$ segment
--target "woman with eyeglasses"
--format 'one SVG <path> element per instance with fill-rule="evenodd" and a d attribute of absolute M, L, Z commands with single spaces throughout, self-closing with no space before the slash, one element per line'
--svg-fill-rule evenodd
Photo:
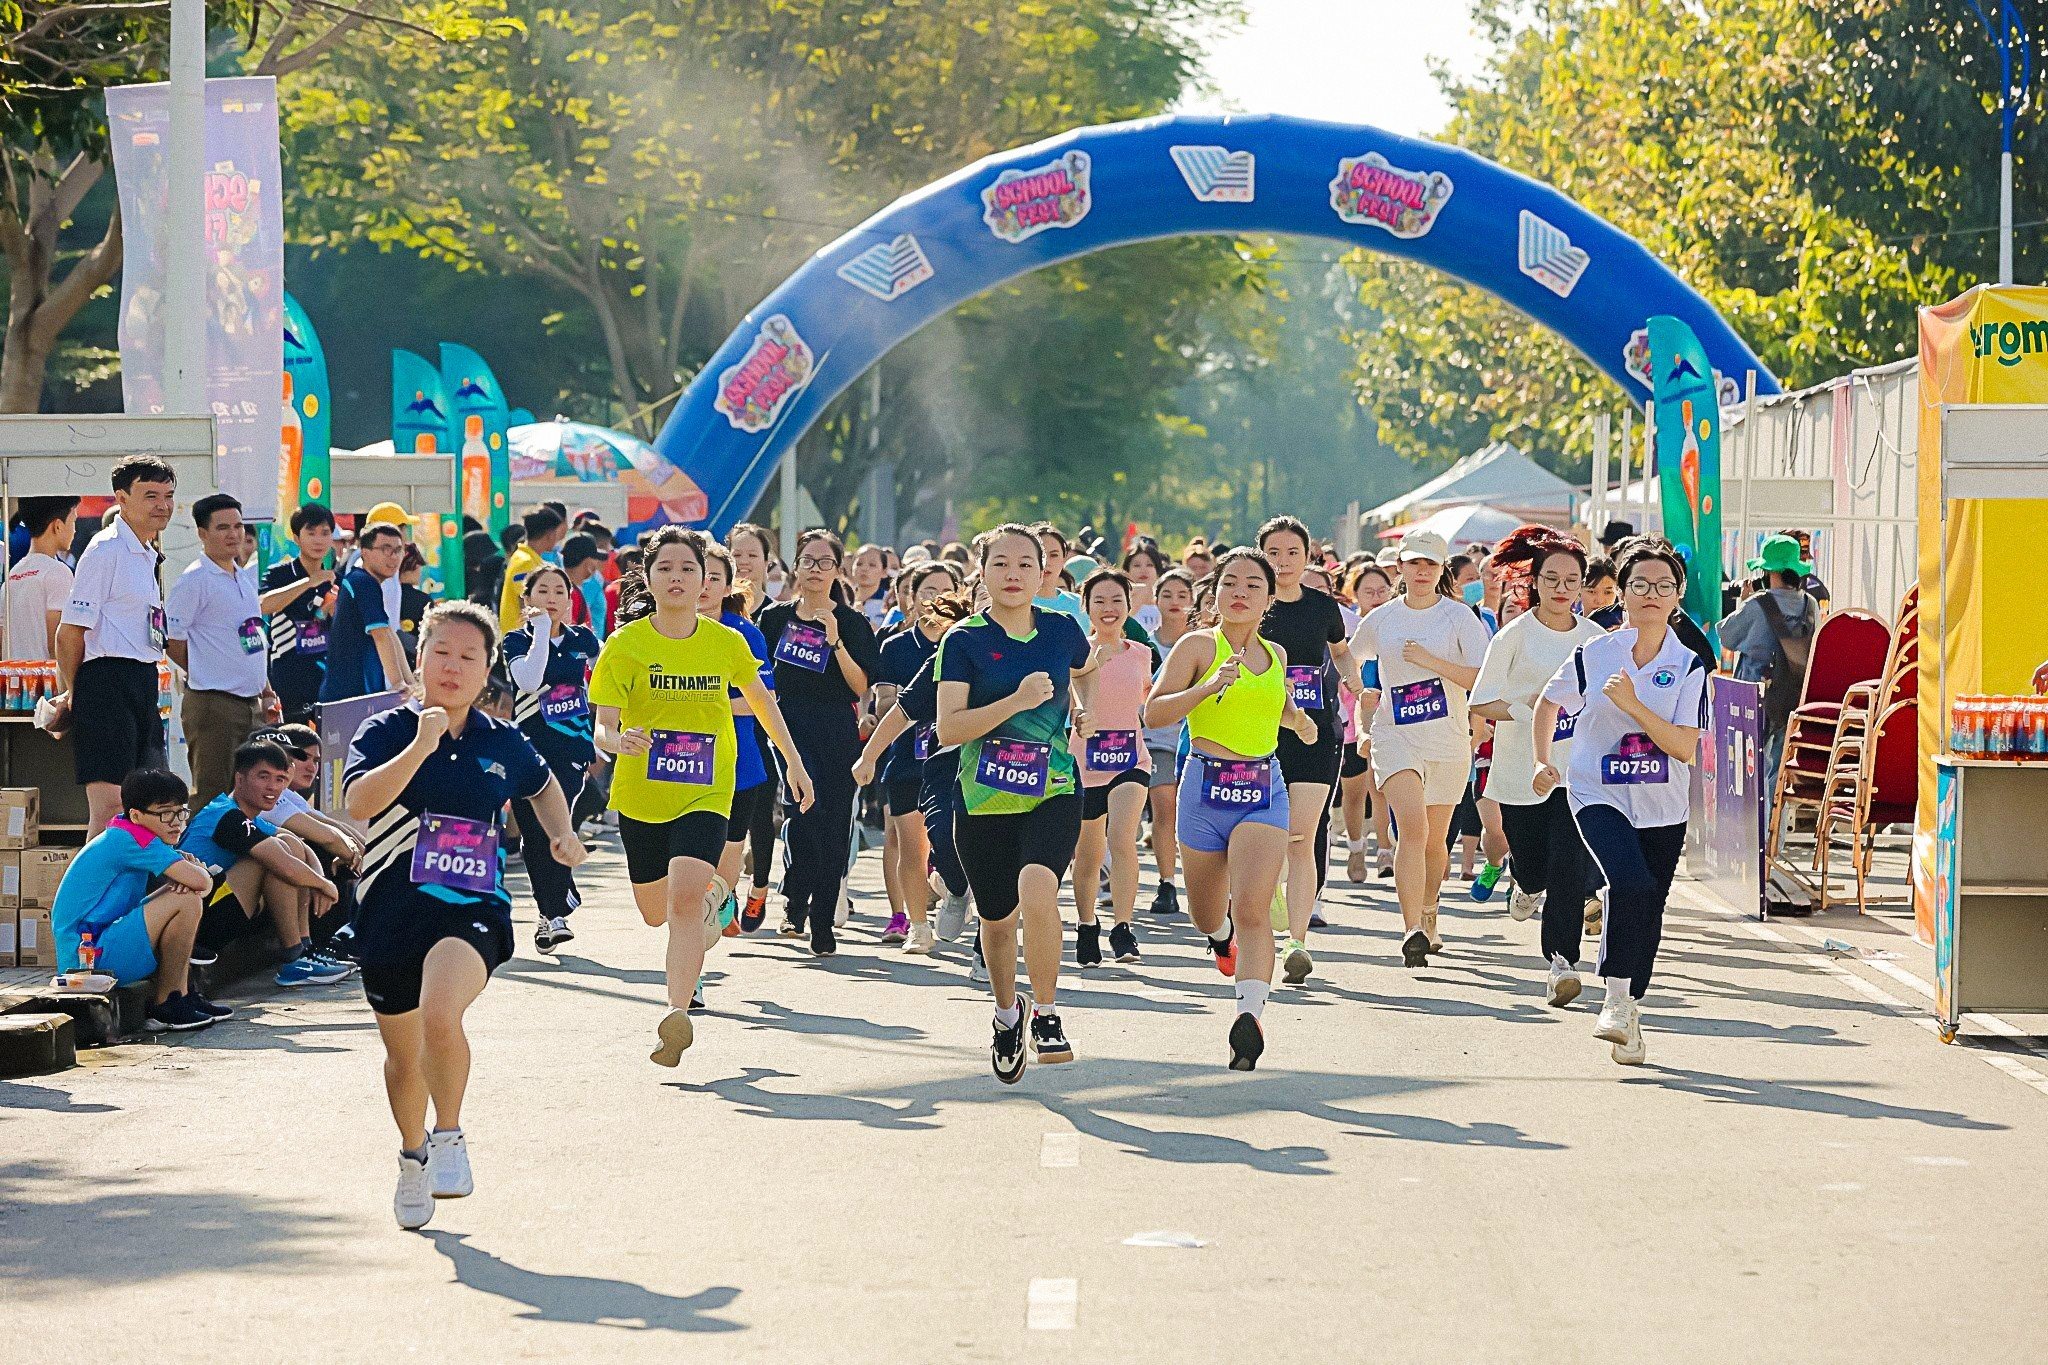
<path fill-rule="evenodd" d="M 1684 563 L 1666 540 L 1643 536 L 1629 543 L 1616 562 L 1627 623 L 1620 629 L 1576 648 L 1546 687 L 1534 716 L 1534 794 L 1545 799 L 1562 784 L 1581 836 L 1608 884 L 1607 903 L 1598 970 L 1607 991 L 1594 1036 L 1611 1043 L 1615 1062 L 1639 1066 L 1646 1058 L 1638 1004 L 1651 981 L 1668 893 L 1683 847 L 1689 812 L 1689 772 L 1705 727 L 1708 666 L 1670 627 L 1686 582 Z M 1554 750 L 1561 716 L 1576 713 L 1568 758 Z"/>
<path fill-rule="evenodd" d="M 575 591 L 563 569 L 546 564 L 530 573 L 521 588 L 524 607 L 521 626 L 506 635 L 500 650 L 514 685 L 513 719 L 546 762 L 573 811 L 596 753 L 588 688 L 589 671 L 601 653 L 598 638 L 588 627 L 571 624 Z M 533 944 L 546 954 L 576 937 L 567 920 L 582 901 L 572 871 L 554 859 L 530 803 L 517 802 L 513 810 L 521 835 L 521 851 L 538 911 Z"/>
<path fill-rule="evenodd" d="M 861 748 L 857 709 L 881 667 L 874 634 L 864 613 L 845 603 L 840 574 L 845 552 L 838 537 L 825 529 L 803 532 L 797 543 L 795 600 L 769 606 L 757 619 L 773 660 L 776 693 L 815 788 L 816 802 L 807 809 L 791 811 L 784 833 L 789 861 L 783 884 L 786 918 L 780 934 L 794 938 L 808 931 L 814 956 L 836 954 L 835 921 L 846 874 L 857 788 L 851 773 Z"/>
<path fill-rule="evenodd" d="M 1574 611 L 1583 587 L 1587 556 L 1575 540 L 1544 527 L 1524 526 L 1503 539 L 1495 560 L 1511 576 L 1507 594 L 1527 593 L 1530 608 L 1510 620 L 1493 639 L 1472 694 L 1472 711 L 1494 723 L 1494 753 L 1487 795 L 1499 803 L 1511 856 L 1515 888 L 1508 903 L 1512 920 L 1527 921 L 1541 904 L 1540 945 L 1548 971 L 1549 1004 L 1563 1008 L 1579 995 L 1585 900 L 1589 885 L 1589 860 L 1563 789 L 1538 795 L 1533 784 L 1536 748 L 1532 725 L 1545 688 L 1578 647 L 1604 638 L 1604 631 Z M 1578 712 L 1562 709 L 1551 727 L 1551 762 L 1567 764 Z"/>
<path fill-rule="evenodd" d="M 479 709 L 497 647 L 497 624 L 490 611 L 469 602 L 442 602 L 427 612 L 420 640 L 420 691 L 413 702 L 369 719 L 355 735 L 342 778 L 346 814 L 369 831 L 355 934 L 362 981 L 385 1048 L 384 1081 L 401 1140 L 394 1214 L 403 1229 L 425 1226 L 437 1199 L 465 1197 L 474 1187 L 460 1116 L 471 1063 L 463 1016 L 513 949 L 510 902 L 503 882 L 502 813 L 507 801 L 532 802 L 555 862 L 572 869 L 585 859 L 559 785 L 523 733 Z M 426 1126 L 431 1101 L 435 1126 Z"/>
<path fill-rule="evenodd" d="M 737 688 L 785 758 L 792 804 L 803 808 L 810 803 L 810 780 L 773 695 L 761 682 L 758 659 L 743 635 L 700 611 L 711 542 L 700 533 L 670 524 L 645 539 L 644 573 L 629 580 L 621 596 L 620 624 L 605 641 L 589 685 L 599 749 L 617 756 L 609 805 L 616 811 L 635 902 L 647 926 L 666 929 L 665 975 L 669 1009 L 657 1026 L 658 1045 L 650 1057 L 658 1066 L 675 1067 L 695 1036 L 687 1013 L 730 888 L 719 884 L 717 870 L 725 850 L 740 758 L 730 689 Z"/>

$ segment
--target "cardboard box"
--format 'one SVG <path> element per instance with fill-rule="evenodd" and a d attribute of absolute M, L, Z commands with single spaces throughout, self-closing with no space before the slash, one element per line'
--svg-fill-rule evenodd
<path fill-rule="evenodd" d="M 20 898 L 19 903 L 24 909 L 33 906 L 47 910 L 53 907 L 59 884 L 78 854 L 79 849 L 64 847 L 29 848 L 18 855 L 21 869 Z M 0 878 L 4 878 L 4 866 L 0 866 Z"/>
<path fill-rule="evenodd" d="M 25 907 L 18 912 L 17 965 L 21 967 L 54 968 L 58 962 L 49 909 Z"/>
<path fill-rule="evenodd" d="M 34 847 L 40 839 L 40 790 L 35 788 L 0 788 L 0 849 L 19 850 Z"/>
<path fill-rule="evenodd" d="M 18 909 L 21 903 L 22 854 L 14 851 L 0 852 L 0 909 Z"/>
<path fill-rule="evenodd" d="M 9 907 L 0 909 L 0 968 L 11 968 L 17 966 L 18 909 Z"/>

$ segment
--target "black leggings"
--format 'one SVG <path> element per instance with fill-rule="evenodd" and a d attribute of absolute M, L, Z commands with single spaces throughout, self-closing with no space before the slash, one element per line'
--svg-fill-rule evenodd
<path fill-rule="evenodd" d="M 546 833 L 530 801 L 515 799 L 512 803 L 514 817 L 521 834 L 521 855 L 540 916 L 543 920 L 571 915 L 582 903 L 572 870 L 555 859 Z M 550 768 L 562 790 L 565 802 L 572 810 L 585 782 L 585 769 L 579 765 L 567 764 L 556 766 L 551 764 Z"/>
<path fill-rule="evenodd" d="M 1026 865 L 1048 867 L 1058 884 L 1071 866 L 1081 826 L 1083 800 L 1079 792 L 1050 797 L 1029 810 L 1012 814 L 972 815 L 962 810 L 957 817 L 956 842 L 972 889 L 978 916 L 985 922 L 1006 920 L 1019 906 L 1019 875 Z"/>
<path fill-rule="evenodd" d="M 808 704 L 792 697 L 784 704 L 785 715 L 814 788 L 816 800 L 809 812 L 799 810 L 793 798 L 789 799 L 785 835 L 790 863 L 783 884 L 789 921 L 801 928 L 809 921 L 814 928 L 831 926 L 846 873 L 856 795 L 851 769 L 861 753 L 857 723 L 851 706 Z"/>
<path fill-rule="evenodd" d="M 949 894 L 957 896 L 969 893 L 969 883 L 955 844 L 954 818 L 961 805 L 958 781 L 958 751 L 946 751 L 935 754 L 925 762 L 920 782 L 919 808 L 923 816 L 931 851 L 931 864 L 938 873 Z"/>
<path fill-rule="evenodd" d="M 1594 889 L 1590 856 L 1571 813 L 1565 791 L 1560 787 L 1541 803 L 1530 805 L 1501 804 L 1503 828 L 1510 848 L 1515 885 L 1526 894 L 1546 894 L 1540 925 L 1541 949 L 1545 962 L 1557 955 L 1576 968 L 1583 952 L 1584 902 Z"/>
<path fill-rule="evenodd" d="M 745 833 L 750 842 L 753 868 L 752 883 L 758 896 L 771 882 L 776 834 L 778 826 L 778 796 L 780 788 L 781 763 L 763 727 L 757 723 L 754 729 L 771 785 L 768 799 L 756 803 L 751 812 L 752 819 Z"/>
<path fill-rule="evenodd" d="M 1577 812 L 1576 821 L 1587 848 L 1605 876 L 1609 892 L 1600 948 L 1599 976 L 1629 978 L 1631 997 L 1641 999 L 1647 991 L 1656 957 L 1667 898 L 1684 845 L 1686 823 L 1638 829 L 1621 811 L 1606 805 L 1590 805 Z"/>

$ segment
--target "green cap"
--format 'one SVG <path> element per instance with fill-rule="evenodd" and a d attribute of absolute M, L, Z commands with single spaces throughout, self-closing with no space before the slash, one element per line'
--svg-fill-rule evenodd
<path fill-rule="evenodd" d="M 1752 572 L 1796 572 L 1803 575 L 1811 574 L 1813 567 L 1812 562 L 1800 559 L 1800 545 L 1796 538 L 1789 535 L 1773 535 L 1763 542 L 1760 555 L 1748 561 L 1747 568 Z"/>

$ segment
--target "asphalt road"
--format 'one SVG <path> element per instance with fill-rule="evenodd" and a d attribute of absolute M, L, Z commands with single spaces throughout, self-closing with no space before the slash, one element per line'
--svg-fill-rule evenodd
<path fill-rule="evenodd" d="M 240 1018 L 198 1036 L 96 1053 L 85 1070 L 0 1085 L 0 1331 L 12 1360 L 63 1350 L 121 1362 L 651 1360 L 2040 1361 L 2048 1291 L 2048 1064 L 2005 1045 L 1939 1046 L 1896 980 L 1824 958 L 1798 929 L 1757 927 L 1690 897 L 1673 911 L 1645 1016 L 1650 1065 L 1624 1070 L 1590 1034 L 1598 989 L 1561 1013 L 1543 1005 L 1534 925 L 1452 895 L 1438 966 L 1405 972 L 1388 893 L 1337 882 L 1311 983 L 1274 989 L 1265 1062 L 1248 1076 L 1224 1068 L 1232 995 L 1183 921 L 1145 923 L 1141 966 L 1066 972 L 1061 999 L 1079 1060 L 1001 1087 L 987 1068 L 988 1002 L 958 946 L 932 960 L 881 948 L 877 855 L 862 857 L 860 916 L 827 962 L 769 934 L 724 944 L 695 1046 L 675 1072 L 647 1062 L 659 1009 L 661 944 L 632 911 L 615 846 L 593 861 L 576 940 L 554 962 L 536 959 L 523 904 L 519 950 L 469 1016 L 476 1063 L 466 1116 L 478 1192 L 441 1205 L 425 1233 L 398 1232 L 389 1213 L 396 1141 L 381 1095 L 377 1038 L 358 986 L 247 991 Z"/>

